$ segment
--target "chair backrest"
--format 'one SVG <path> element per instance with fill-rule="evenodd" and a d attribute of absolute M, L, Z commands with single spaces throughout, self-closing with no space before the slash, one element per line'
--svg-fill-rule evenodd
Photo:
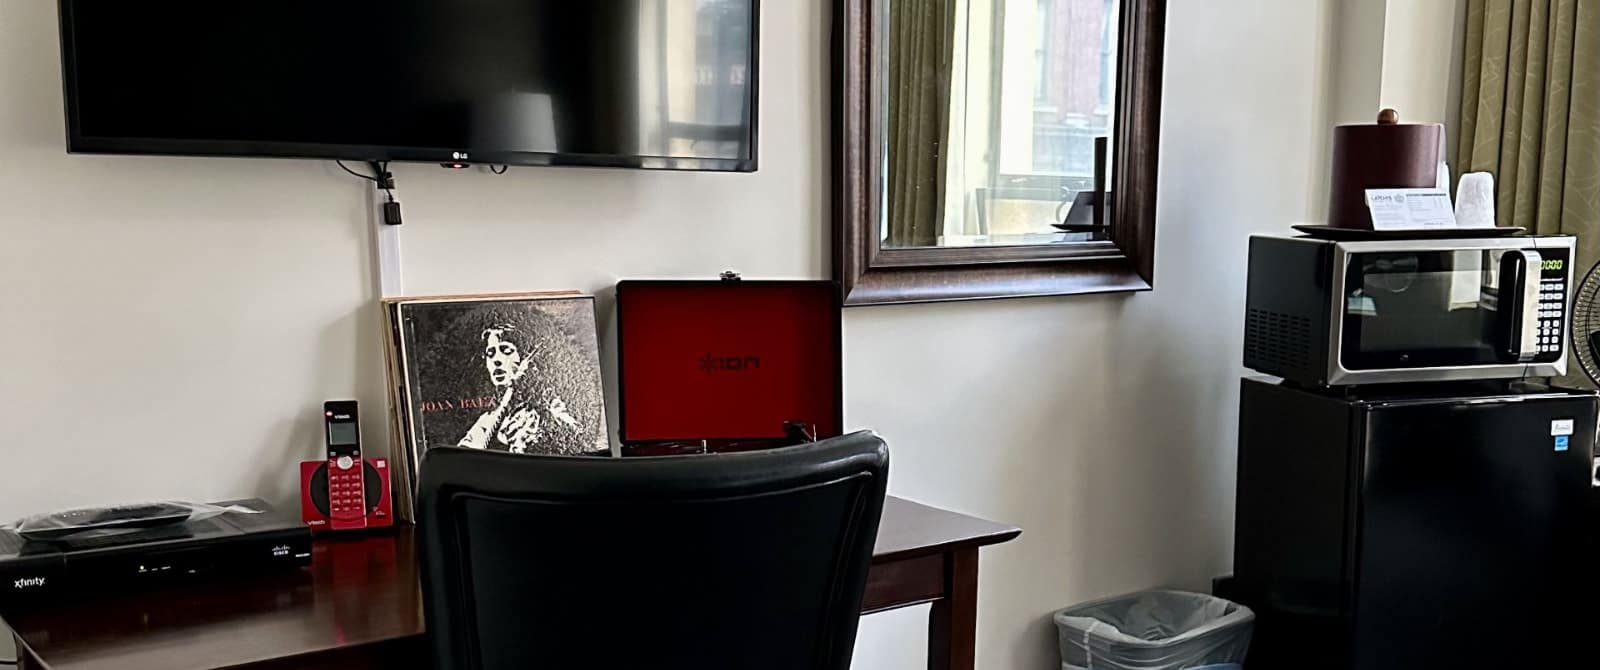
<path fill-rule="evenodd" d="M 866 579 L 886 491 L 888 451 L 882 440 L 868 432 L 814 444 L 762 452 L 631 459 L 608 459 L 515 455 L 451 448 L 430 449 L 421 465 L 418 516 L 426 620 L 437 670 L 644 668 L 846 670 L 850 663 Z"/>

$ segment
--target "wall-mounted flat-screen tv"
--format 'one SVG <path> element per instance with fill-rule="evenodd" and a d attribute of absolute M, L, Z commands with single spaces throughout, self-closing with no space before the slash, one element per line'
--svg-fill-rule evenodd
<path fill-rule="evenodd" d="M 759 0 L 60 0 L 68 146 L 71 152 L 286 157 L 526 165 L 574 165 L 728 171 L 755 170 Z"/>

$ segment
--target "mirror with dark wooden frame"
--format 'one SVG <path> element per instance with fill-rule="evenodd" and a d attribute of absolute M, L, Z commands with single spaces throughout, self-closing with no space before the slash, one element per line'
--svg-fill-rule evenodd
<path fill-rule="evenodd" d="M 834 269 L 847 306 L 1144 290 L 1152 288 L 1160 94 L 1166 0 L 835 0 Z"/>

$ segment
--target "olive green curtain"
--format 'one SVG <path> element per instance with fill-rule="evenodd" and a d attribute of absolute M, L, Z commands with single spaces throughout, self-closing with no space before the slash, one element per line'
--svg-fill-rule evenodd
<path fill-rule="evenodd" d="M 889 0 L 888 66 L 887 211 L 885 247 L 935 246 L 942 227 L 945 180 L 944 151 L 948 137 L 950 66 L 954 37 L 953 16 L 949 0 Z"/>
<path fill-rule="evenodd" d="M 1567 233 L 1579 235 L 1580 275 L 1600 252 L 1600 0 L 1469 0 L 1463 76 L 1460 139 L 1457 164 L 1460 172 L 1479 171 L 1494 173 L 1498 190 L 1496 207 L 1499 226 L 1521 226 L 1540 233 Z"/>

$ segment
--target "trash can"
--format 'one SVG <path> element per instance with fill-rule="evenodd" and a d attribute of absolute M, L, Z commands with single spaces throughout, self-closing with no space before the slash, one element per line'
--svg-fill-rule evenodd
<path fill-rule="evenodd" d="M 1053 615 L 1058 628 L 1063 670 L 1238 670 L 1244 661 L 1251 638 L 1254 616 L 1249 608 L 1214 596 L 1170 590 L 1152 590 L 1091 602 L 1064 609 Z"/>

